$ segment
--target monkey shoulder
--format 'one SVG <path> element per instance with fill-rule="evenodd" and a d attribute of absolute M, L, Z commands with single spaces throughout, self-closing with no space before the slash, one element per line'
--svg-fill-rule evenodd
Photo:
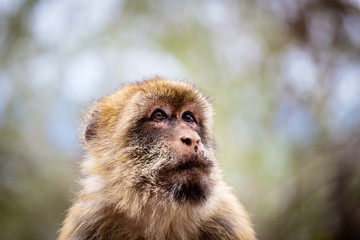
<path fill-rule="evenodd" d="M 254 240 L 256 239 L 252 230 L 246 227 L 244 227 L 238 222 L 234 219 L 232 219 L 226 216 L 213 216 L 213 217 L 201 225 L 199 229 L 197 240 Z"/>
<path fill-rule="evenodd" d="M 219 201 L 212 215 L 200 225 L 197 240 L 241 240 L 256 240 L 255 234 L 250 222 L 249 215 L 243 206 L 231 192 L 230 189 L 225 186 L 219 195 L 221 196 Z"/>
<path fill-rule="evenodd" d="M 114 208 L 106 207 L 102 207 L 91 212 L 87 211 L 77 211 L 85 208 L 79 205 L 88 205 L 88 203 L 81 202 L 76 205 L 76 207 L 71 208 L 68 214 L 68 219 L 65 220 L 64 225 L 58 240 L 115 240 L 119 239 L 126 240 L 144 240 L 136 229 L 136 225 L 134 221 L 123 213 L 114 210 Z"/>
<path fill-rule="evenodd" d="M 204 223 L 199 229 L 198 236 L 197 240 L 233 240 L 240 239 L 238 238 L 237 238 L 234 224 L 228 219 L 222 216 L 214 216 L 209 220 Z"/>

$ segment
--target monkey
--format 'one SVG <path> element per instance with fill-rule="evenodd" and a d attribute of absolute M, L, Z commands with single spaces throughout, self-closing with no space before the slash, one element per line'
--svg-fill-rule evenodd
<path fill-rule="evenodd" d="M 175 81 L 160 77 L 155 77 L 138 82 L 126 84 L 113 93 L 95 102 L 91 107 L 81 135 L 85 155 L 81 164 L 80 189 L 73 204 L 68 211 L 57 240 L 210 240 L 255 240 L 256 236 L 248 213 L 222 179 L 221 172 L 215 156 L 215 141 L 212 132 L 214 110 L 208 98 L 196 87 L 185 81 Z"/>

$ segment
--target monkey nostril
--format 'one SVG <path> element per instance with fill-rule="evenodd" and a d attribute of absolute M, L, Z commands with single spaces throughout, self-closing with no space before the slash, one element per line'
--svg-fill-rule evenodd
<path fill-rule="evenodd" d="M 181 140 L 185 145 L 190 146 L 191 146 L 192 142 L 193 141 L 189 138 L 183 137 L 185 138 L 181 138 Z"/>

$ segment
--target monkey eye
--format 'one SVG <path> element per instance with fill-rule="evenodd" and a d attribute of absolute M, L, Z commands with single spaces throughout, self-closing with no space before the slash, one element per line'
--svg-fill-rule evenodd
<path fill-rule="evenodd" d="M 183 121 L 188 122 L 195 122 L 195 118 L 193 114 L 191 112 L 187 111 L 183 113 L 182 116 Z"/>
<path fill-rule="evenodd" d="M 155 120 L 160 121 L 166 119 L 167 117 L 166 113 L 160 109 L 156 109 L 156 111 L 155 109 L 151 116 L 152 119 Z"/>

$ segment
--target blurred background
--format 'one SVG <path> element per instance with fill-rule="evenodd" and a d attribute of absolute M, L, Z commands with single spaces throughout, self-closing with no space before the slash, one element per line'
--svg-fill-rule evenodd
<path fill-rule="evenodd" d="M 360 240 L 360 0 L 255 0 L 251 1 L 215 0 L 193 1 L 141 0 L 0 0 L 0 239 L 54 239 L 78 186 L 78 164 L 83 153 L 78 141 L 77 130 L 85 110 L 92 101 L 112 92 L 126 82 L 137 81 L 157 75 L 179 80 L 186 79 L 201 88 L 213 101 L 216 111 L 215 133 L 218 143 L 217 157 L 224 171 L 225 178 L 251 213 L 260 240 L 304 239 L 323 240 Z"/>

